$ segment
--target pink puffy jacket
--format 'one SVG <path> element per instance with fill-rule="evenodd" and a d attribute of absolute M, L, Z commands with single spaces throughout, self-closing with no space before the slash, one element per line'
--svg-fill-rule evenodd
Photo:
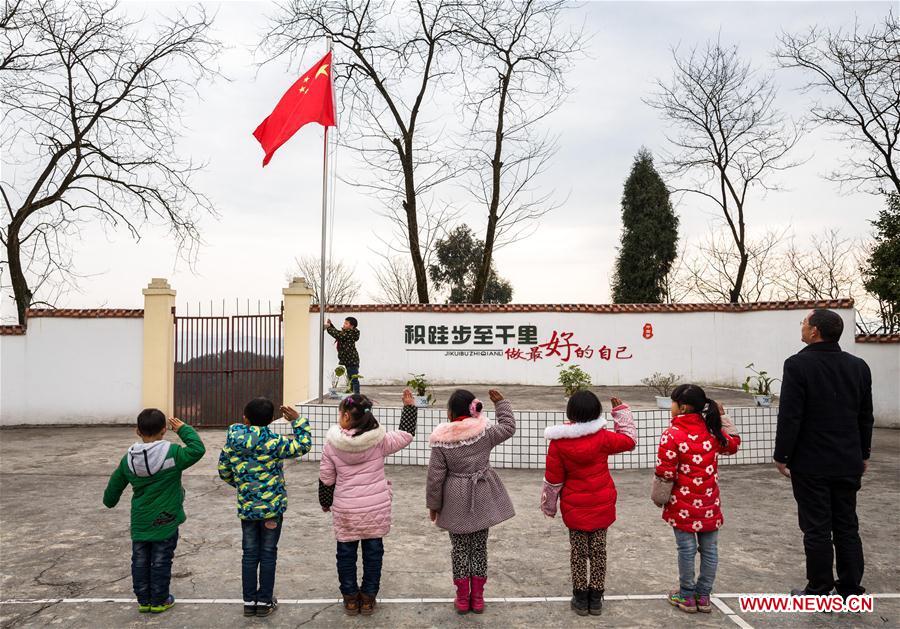
<path fill-rule="evenodd" d="M 384 458 L 408 446 L 414 435 L 402 430 L 386 432 L 382 426 L 358 436 L 335 425 L 329 429 L 321 458 L 319 478 L 323 486 L 334 486 L 333 500 L 331 507 L 336 540 L 343 542 L 384 537 L 390 530 L 392 519 L 391 514 L 392 490 L 390 481 L 386 479 L 384 469 Z"/>

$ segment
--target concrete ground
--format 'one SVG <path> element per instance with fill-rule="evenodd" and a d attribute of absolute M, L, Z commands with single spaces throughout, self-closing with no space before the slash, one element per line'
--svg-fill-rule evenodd
<path fill-rule="evenodd" d="M 234 490 L 218 480 L 215 465 L 224 430 L 201 430 L 209 453 L 184 475 L 188 521 L 182 526 L 171 588 L 177 598 L 207 601 L 180 604 L 160 616 L 139 615 L 134 603 L 97 601 L 106 598 L 131 600 L 128 492 L 117 509 L 105 510 L 100 500 L 110 472 L 135 436 L 124 427 L 26 428 L 0 430 L 0 624 L 4 627 L 301 627 L 574 627 L 599 625 L 629 627 L 900 627 L 900 598 L 876 598 L 874 614 L 740 614 L 737 600 L 726 593 L 757 592 L 782 593 L 804 583 L 803 553 L 790 484 L 769 465 L 727 467 L 721 475 L 726 523 L 721 533 L 716 592 L 723 593 L 722 606 L 737 614 L 684 615 L 659 598 L 620 600 L 623 595 L 659 595 L 678 583 L 673 535 L 649 500 L 649 470 L 614 471 L 619 491 L 618 520 L 610 530 L 606 605 L 601 618 L 574 617 L 565 601 L 490 602 L 484 616 L 455 616 L 449 602 L 385 602 L 372 618 L 345 618 L 339 605 L 331 525 L 316 500 L 317 466 L 311 462 L 289 463 L 285 470 L 291 499 L 280 547 L 276 592 L 285 604 L 269 619 L 243 619 L 240 604 L 214 599 L 240 599 L 240 529 L 235 512 Z M 537 508 L 542 478 L 540 470 L 499 470 L 519 514 L 491 531 L 488 597 L 565 597 L 570 594 L 567 533 L 559 519 L 546 519 Z M 387 539 L 381 598 L 452 598 L 448 538 L 428 522 L 424 505 L 424 467 L 390 467 L 387 472 L 394 484 L 395 524 Z M 876 430 L 873 460 L 859 496 L 860 526 L 866 550 L 866 587 L 875 594 L 900 592 L 897 506 L 900 502 L 900 431 Z M 62 598 L 82 598 L 85 602 L 56 602 Z"/>
<path fill-rule="evenodd" d="M 489 388 L 496 388 L 502 391 L 505 396 L 514 402 L 515 408 L 523 410 L 565 410 L 566 402 L 562 388 L 558 386 L 512 385 L 458 384 L 460 385 L 436 385 L 429 390 L 434 397 L 436 406 L 444 406 L 451 393 L 458 388 L 469 389 L 480 399 L 487 402 Z M 657 408 L 655 400 L 656 393 L 651 389 L 643 386 L 598 386 L 590 388 L 601 398 L 605 408 L 609 408 L 609 399 L 614 396 L 626 401 L 634 409 L 652 409 Z M 740 390 L 715 387 L 703 387 L 708 396 L 728 406 L 754 406 L 753 397 Z M 382 405 L 398 405 L 404 385 L 374 385 L 370 386 L 363 384 L 360 391 Z M 338 404 L 340 399 L 324 401 L 328 404 Z"/>

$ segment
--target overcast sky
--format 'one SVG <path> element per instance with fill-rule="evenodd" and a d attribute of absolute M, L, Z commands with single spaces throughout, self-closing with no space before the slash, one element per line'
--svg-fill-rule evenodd
<path fill-rule="evenodd" d="M 666 126 L 641 99 L 652 91 L 654 78 L 671 76 L 671 46 L 687 48 L 720 34 L 722 42 L 739 44 L 742 55 L 759 68 L 775 69 L 771 55 L 779 30 L 798 31 L 815 24 L 837 27 L 851 24 L 856 16 L 865 27 L 882 19 L 893 3 L 789 2 L 756 3 L 589 2 L 571 12 L 592 35 L 587 56 L 576 65 L 568 80 L 574 92 L 560 110 L 546 120 L 547 128 L 560 132 L 560 149 L 541 186 L 555 191 L 566 203 L 544 218 L 535 234 L 496 253 L 497 269 L 514 284 L 514 302 L 605 302 L 620 229 L 620 195 L 635 153 L 642 144 L 657 153 L 665 148 Z M 71 307 L 141 307 L 141 289 L 153 276 L 167 277 L 178 291 L 178 304 L 240 299 L 278 301 L 294 256 L 319 253 L 321 174 L 321 127 L 308 125 L 283 147 L 265 169 L 261 168 L 262 151 L 250 134 L 299 74 L 278 64 L 256 70 L 252 51 L 274 6 L 264 2 L 206 3 L 211 11 L 217 11 L 216 33 L 229 47 L 219 61 L 229 80 L 202 87 L 202 100 L 191 102 L 184 119 L 188 127 L 179 145 L 184 154 L 209 164 L 196 180 L 197 188 L 209 196 L 220 213 L 201 222 L 204 242 L 193 270 L 178 259 L 164 229 L 147 227 L 139 244 L 124 234 L 87 229 L 75 245 L 77 270 L 87 277 L 59 305 Z M 843 195 L 820 175 L 835 166 L 846 147 L 817 132 L 801 142 L 796 155 L 811 159 L 782 178 L 787 190 L 750 199 L 748 222 L 754 232 L 789 225 L 800 238 L 829 227 L 853 237 L 865 235 L 881 201 L 866 194 Z M 359 302 L 369 302 L 374 290 L 370 266 L 377 261 L 371 249 L 380 247 L 376 235 L 388 236 L 389 224 L 377 215 L 377 201 L 338 181 L 335 193 L 335 256 L 354 266 L 364 286 Z M 698 199 L 685 198 L 678 206 L 682 238 L 689 242 L 705 234 L 714 210 Z M 803 78 L 796 70 L 776 70 L 779 106 L 793 116 L 804 114 L 809 98 L 795 91 Z M 175 3 L 128 4 L 127 10 L 151 15 L 173 11 Z M 336 161 L 341 174 L 352 178 L 359 165 L 347 149 L 340 149 Z M 466 219 L 476 231 L 483 231 L 483 217 L 473 211 Z M 325 49 L 310 52 L 303 64 L 313 63 Z M 4 312 L 10 312 L 9 298 L 4 294 Z"/>

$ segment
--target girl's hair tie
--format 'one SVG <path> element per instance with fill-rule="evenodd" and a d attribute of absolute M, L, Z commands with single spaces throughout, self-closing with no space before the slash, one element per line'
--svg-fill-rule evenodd
<path fill-rule="evenodd" d="M 470 404 L 469 409 L 469 413 L 470 417 L 476 418 L 480 418 L 481 414 L 479 407 L 483 408 L 481 401 L 476 398 Z"/>

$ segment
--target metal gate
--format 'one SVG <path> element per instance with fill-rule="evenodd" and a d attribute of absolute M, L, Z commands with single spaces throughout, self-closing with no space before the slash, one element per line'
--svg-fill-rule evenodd
<path fill-rule="evenodd" d="M 278 314 L 215 316 L 179 316 L 175 313 L 175 343 L 174 398 L 175 416 L 194 426 L 225 426 L 241 421 L 244 406 L 250 399 L 261 396 L 271 399 L 277 408 L 282 403 L 283 381 L 283 341 L 282 336 L 283 310 Z"/>

